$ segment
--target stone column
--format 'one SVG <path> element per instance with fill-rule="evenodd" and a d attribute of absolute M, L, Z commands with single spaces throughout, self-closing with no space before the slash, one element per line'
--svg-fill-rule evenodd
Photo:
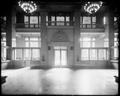
<path fill-rule="evenodd" d="M 6 33 L 6 44 L 8 48 L 7 49 L 7 60 L 12 60 L 12 39 L 14 39 L 16 35 L 15 25 L 16 19 L 16 6 L 12 6 L 12 8 L 10 8 L 10 9 L 7 16 L 7 20 L 6 25 L 7 23 L 7 27 L 6 30 L 7 28 Z"/>
<path fill-rule="evenodd" d="M 75 17 L 74 30 L 74 55 L 73 56 L 75 65 L 76 64 L 78 64 L 80 60 L 80 39 L 79 41 L 80 37 L 80 11 L 78 10 L 76 10 L 74 15 Z"/>
<path fill-rule="evenodd" d="M 46 17 L 47 13 L 45 12 L 41 12 L 41 53 L 40 51 L 41 56 L 41 60 L 42 64 L 48 64 L 48 51 L 47 38 L 47 32 L 46 21 Z"/>
<path fill-rule="evenodd" d="M 16 20 L 16 6 L 13 6 L 12 11 L 12 40 L 16 38 L 16 32 L 15 28 Z"/>
<path fill-rule="evenodd" d="M 110 14 L 109 15 L 109 21 L 108 25 L 109 29 L 109 43 L 110 53 L 109 57 L 110 55 L 110 60 L 113 56 L 114 58 L 114 52 L 113 48 L 114 44 L 114 17 L 112 13 Z"/>
<path fill-rule="evenodd" d="M 12 29 L 12 42 L 11 40 L 12 43 L 14 42 L 16 41 L 16 31 L 15 27 L 16 21 L 16 6 L 13 6 L 12 11 L 12 27 L 11 25 Z M 14 57 L 15 50 L 11 49 L 12 61 Z M 13 43 L 12 45 L 12 47 L 14 47 L 16 46 L 13 46 Z"/>
<path fill-rule="evenodd" d="M 107 37 L 108 35 L 109 41 L 109 60 L 111 60 L 111 59 L 114 55 L 114 49 L 113 51 L 114 41 L 114 16 L 112 12 L 108 11 L 107 16 L 106 14 L 106 18 L 107 22 L 105 23 L 107 23 L 106 26 L 105 30 Z"/>
<path fill-rule="evenodd" d="M 6 50 L 7 54 L 6 52 L 7 56 L 6 59 L 9 60 L 13 59 L 12 58 L 12 53 L 11 49 L 12 45 L 12 17 L 11 8 L 10 8 L 8 13 L 7 14 L 6 19 L 7 17 L 6 26 L 6 40 L 7 52 Z"/>

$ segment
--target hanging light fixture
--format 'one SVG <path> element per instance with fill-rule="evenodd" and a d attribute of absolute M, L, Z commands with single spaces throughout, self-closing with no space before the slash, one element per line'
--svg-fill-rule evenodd
<path fill-rule="evenodd" d="M 22 8 L 24 12 L 28 13 L 32 13 L 37 10 L 37 5 L 32 1 L 27 1 L 29 2 L 25 1 L 19 1 L 18 3 L 21 8 Z"/>
<path fill-rule="evenodd" d="M 84 7 L 84 10 L 89 13 L 92 14 L 97 12 L 101 7 L 103 3 L 102 1 L 98 2 L 87 2 Z"/>

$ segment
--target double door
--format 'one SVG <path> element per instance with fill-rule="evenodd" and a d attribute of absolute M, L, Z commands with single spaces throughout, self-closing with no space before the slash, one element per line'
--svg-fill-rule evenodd
<path fill-rule="evenodd" d="M 54 62 L 55 66 L 63 66 L 67 65 L 67 47 L 65 46 L 55 46 L 54 49 Z"/>

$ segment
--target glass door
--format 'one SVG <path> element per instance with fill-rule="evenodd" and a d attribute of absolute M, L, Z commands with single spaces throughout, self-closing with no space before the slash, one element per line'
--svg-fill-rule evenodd
<path fill-rule="evenodd" d="M 58 47 L 54 47 L 54 55 L 55 57 L 54 58 L 55 66 L 62 66 L 67 65 L 67 47 L 62 46 L 64 47 L 60 46 L 56 46 Z"/>

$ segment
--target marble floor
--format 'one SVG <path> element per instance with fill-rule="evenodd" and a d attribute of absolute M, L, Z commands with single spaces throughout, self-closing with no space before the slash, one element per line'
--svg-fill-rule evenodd
<path fill-rule="evenodd" d="M 58 94 L 79 95 L 114 95 L 118 94 L 118 85 L 115 81 L 115 78 L 112 76 L 117 75 L 118 77 L 118 70 L 114 69 L 78 69 L 74 70 L 70 68 L 60 68 L 42 69 L 31 69 L 28 67 L 25 68 L 19 69 L 10 70 L 12 69 L 6 70 L 2 70 L 1 73 L 2 76 L 8 76 L 6 81 L 7 82 L 2 85 L 2 94 L 15 94 L 13 95 L 22 94 L 33 94 L 37 95 L 46 94 Z"/>

